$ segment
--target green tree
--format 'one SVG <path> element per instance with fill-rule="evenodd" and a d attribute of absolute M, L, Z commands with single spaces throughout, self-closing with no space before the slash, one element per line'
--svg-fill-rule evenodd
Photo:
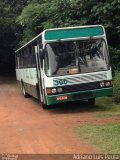
<path fill-rule="evenodd" d="M 109 2 L 106 0 L 83 0 L 85 1 L 79 0 L 65 0 L 67 1 L 61 0 L 49 0 L 49 2 L 45 0 L 29 0 L 28 6 L 25 7 L 22 12 L 18 19 L 19 23 L 24 27 L 24 34 L 23 39 L 27 40 L 31 38 L 40 32 L 44 29 L 54 27 L 74 26 L 79 25 L 84 25 L 101 24 L 105 26 L 108 36 L 109 41 L 111 46 L 118 47 L 119 47 L 118 41 L 120 40 L 119 34 L 120 30 L 120 22 L 119 15 L 120 5 L 120 1 L 118 0 L 110 0 Z M 115 40 L 113 44 L 113 39 Z"/>
<path fill-rule="evenodd" d="M 5 63 L 7 64 L 9 60 L 9 55 L 11 56 L 16 46 L 19 47 L 38 34 L 43 30 L 47 28 L 55 28 L 69 26 L 87 25 L 100 24 L 104 25 L 106 30 L 108 41 L 110 46 L 111 56 L 117 51 L 117 56 L 119 56 L 120 43 L 119 45 L 120 37 L 120 17 L 119 19 L 120 11 L 120 0 L 83 0 L 45 0 L 23 0 L 19 1 L 15 0 L 0 0 L 0 69 Z"/>
<path fill-rule="evenodd" d="M 25 4 L 25 1 L 20 1 L 19 3 L 15 0 L 5 0 L 7 1 L 0 0 L 0 72 L 8 72 L 12 70 L 14 70 L 14 49 L 19 40 L 18 41 L 21 26 L 19 26 L 16 22 L 16 18 L 20 13 L 22 9 L 22 8 Z"/>

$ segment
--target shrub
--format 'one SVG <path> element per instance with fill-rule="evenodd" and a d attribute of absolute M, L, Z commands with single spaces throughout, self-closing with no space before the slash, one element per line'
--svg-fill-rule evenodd
<path fill-rule="evenodd" d="M 114 79 L 113 91 L 114 95 L 113 98 L 114 96 L 114 101 L 118 103 L 120 102 L 120 72 L 116 71 Z"/>
<path fill-rule="evenodd" d="M 111 60 L 112 68 L 116 70 L 120 70 L 120 49 L 112 48 L 114 47 L 109 47 L 109 49 Z"/>

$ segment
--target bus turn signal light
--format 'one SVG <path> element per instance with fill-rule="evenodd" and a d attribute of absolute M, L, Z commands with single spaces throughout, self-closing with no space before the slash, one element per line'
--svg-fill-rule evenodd
<path fill-rule="evenodd" d="M 47 88 L 46 90 L 47 94 L 52 94 L 56 93 L 56 88 Z"/>
<path fill-rule="evenodd" d="M 47 94 L 52 94 L 52 89 L 49 88 L 46 90 Z"/>

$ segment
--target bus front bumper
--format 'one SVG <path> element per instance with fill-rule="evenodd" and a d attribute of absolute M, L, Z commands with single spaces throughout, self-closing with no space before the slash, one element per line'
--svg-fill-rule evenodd
<path fill-rule="evenodd" d="M 50 95 L 46 97 L 47 99 L 47 105 L 50 105 L 60 103 L 74 101 L 82 100 L 86 100 L 92 98 L 100 97 L 105 96 L 112 96 L 113 94 L 113 88 L 111 87 L 109 88 L 105 88 L 93 90 L 82 91 L 76 92 L 66 93 L 54 95 Z"/>

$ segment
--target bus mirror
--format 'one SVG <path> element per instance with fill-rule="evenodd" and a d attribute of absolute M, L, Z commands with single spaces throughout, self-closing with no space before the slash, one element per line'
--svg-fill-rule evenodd
<path fill-rule="evenodd" d="M 40 59 L 44 59 L 45 51 L 45 49 L 40 49 Z"/>

